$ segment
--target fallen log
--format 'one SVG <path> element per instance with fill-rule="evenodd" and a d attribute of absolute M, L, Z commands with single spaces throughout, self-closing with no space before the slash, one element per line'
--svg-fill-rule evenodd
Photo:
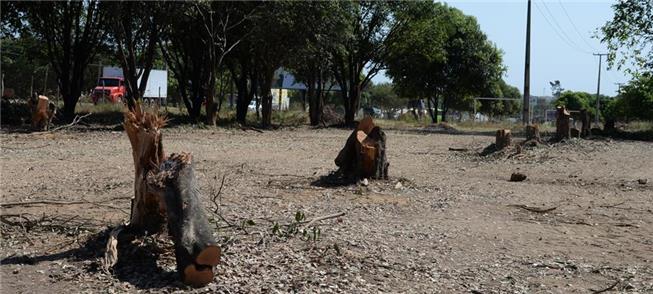
<path fill-rule="evenodd" d="M 201 198 L 197 181 L 194 175 L 192 157 L 188 152 L 179 154 L 173 154 L 161 164 L 160 169 L 157 173 L 151 172 L 148 176 L 148 185 L 157 187 L 163 196 L 167 208 L 168 232 L 172 237 L 175 245 L 175 253 L 178 270 L 184 283 L 197 287 L 205 285 L 213 280 L 213 267 L 219 263 L 220 255 L 220 249 L 215 242 L 201 203 Z"/>
<path fill-rule="evenodd" d="M 387 179 L 389 164 L 386 157 L 386 135 L 379 127 L 375 125 L 370 117 L 365 117 L 359 124 L 346 141 L 345 145 L 339 153 L 335 160 L 335 164 L 339 167 L 339 169 L 345 176 L 357 178 L 364 178 Z"/>
<path fill-rule="evenodd" d="M 167 223 L 168 233 L 174 242 L 177 268 L 184 283 L 197 287 L 204 286 L 213 280 L 213 267 L 219 263 L 220 249 L 216 243 L 201 205 L 199 189 L 193 170 L 192 157 L 189 153 L 173 154 L 168 158 L 164 155 L 160 130 L 164 125 L 166 119 L 155 114 L 144 112 L 138 103 L 134 109 L 126 112 L 124 125 L 131 144 L 135 170 L 134 196 L 132 203 L 130 222 L 115 229 L 111 233 L 108 241 L 104 262 L 105 269 L 109 269 L 118 262 L 118 249 L 119 235 L 126 233 L 140 235 L 161 232 Z"/>

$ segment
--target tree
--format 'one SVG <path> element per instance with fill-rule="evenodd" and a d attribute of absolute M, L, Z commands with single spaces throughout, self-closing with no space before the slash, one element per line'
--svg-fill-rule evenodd
<path fill-rule="evenodd" d="M 333 65 L 335 78 L 341 89 L 345 113 L 345 123 L 349 125 L 354 124 L 354 117 L 360 106 L 361 92 L 370 81 L 384 66 L 383 61 L 388 53 L 388 42 L 400 29 L 402 22 L 392 14 L 401 6 L 409 3 L 399 4 L 382 1 L 358 1 L 356 2 L 340 2 L 340 11 L 347 22 L 346 31 L 333 51 L 334 60 Z"/>
<path fill-rule="evenodd" d="M 466 110 L 473 106 L 471 96 L 500 89 L 497 84 L 503 71 L 500 51 L 489 42 L 474 18 L 465 15 L 459 10 L 440 3 L 422 2 L 412 2 L 401 10 L 396 15 L 404 24 L 400 33 L 396 34 L 391 41 L 389 53 L 385 60 L 388 68 L 387 72 L 393 79 L 399 93 L 412 98 L 426 98 L 432 121 L 437 123 L 437 108 L 442 97 L 443 119 L 446 119 L 446 112 L 451 108 Z"/>
<path fill-rule="evenodd" d="M 80 97 L 84 81 L 84 71 L 97 52 L 99 46 L 104 40 L 105 32 L 102 25 L 107 21 L 105 12 L 101 9 L 98 1 L 89 1 L 49 2 L 25 2 L 17 4 L 17 9 L 22 10 L 29 23 L 28 27 L 46 46 L 48 58 L 57 77 L 59 90 L 64 102 L 63 116 L 65 121 L 71 121 L 74 117 L 75 107 Z"/>
<path fill-rule="evenodd" d="M 556 99 L 558 99 L 563 91 L 566 90 L 561 87 L 561 84 L 559 80 L 555 80 L 554 82 L 549 82 L 550 86 L 551 86 L 552 96 Z"/>
<path fill-rule="evenodd" d="M 394 89 L 392 84 L 388 83 L 383 83 L 379 84 L 371 84 L 365 89 L 365 93 L 370 104 L 381 107 L 388 114 L 395 110 L 406 107 L 407 103 L 407 99 L 400 96 L 395 93 Z"/>
<path fill-rule="evenodd" d="M 593 111 L 590 106 L 590 103 L 592 95 L 588 93 L 584 92 L 576 92 L 568 90 L 561 93 L 560 97 L 555 102 L 556 106 L 564 106 L 568 109 L 578 111 L 582 109 L 585 109 Z"/>
<path fill-rule="evenodd" d="M 298 30 L 294 38 L 298 45 L 292 52 L 288 67 L 293 74 L 296 80 L 305 84 L 307 88 L 305 96 L 309 103 L 309 114 L 310 124 L 314 126 L 320 124 L 326 92 L 333 86 L 334 79 L 333 72 L 333 52 L 338 41 L 345 33 L 345 20 L 339 10 L 339 2 L 297 2 L 295 8 L 302 12 L 303 16 L 297 19 L 297 26 L 304 29 Z"/>
<path fill-rule="evenodd" d="M 619 0 L 619 2 L 613 5 L 614 13 L 613 19 L 600 28 L 602 35 L 601 42 L 606 43 L 608 47 L 608 61 L 611 67 L 616 65 L 619 70 L 629 61 L 634 70 L 626 69 L 627 72 L 636 73 L 641 70 L 645 72 L 649 72 L 653 71 L 653 32 L 653 2 L 649 0 Z"/>
<path fill-rule="evenodd" d="M 646 73 L 632 80 L 626 85 L 622 89 L 619 94 L 618 99 L 621 101 L 616 105 L 621 108 L 619 111 L 625 120 L 640 120 L 653 121 L 653 74 L 649 73 Z"/>
<path fill-rule="evenodd" d="M 161 28 L 161 4 L 154 2 L 119 1 L 106 3 L 108 9 L 116 19 L 110 27 L 111 44 L 123 71 L 127 93 L 126 97 L 130 110 L 135 106 L 135 101 L 142 99 L 147 86 L 149 75 L 153 67 L 159 35 Z"/>

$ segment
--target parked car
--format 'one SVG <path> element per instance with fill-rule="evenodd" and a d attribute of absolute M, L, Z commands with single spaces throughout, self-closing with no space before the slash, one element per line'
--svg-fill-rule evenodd
<path fill-rule="evenodd" d="M 382 110 L 376 107 L 369 107 L 369 106 L 363 108 L 364 114 L 368 115 L 375 118 L 379 118 L 383 116 Z"/>

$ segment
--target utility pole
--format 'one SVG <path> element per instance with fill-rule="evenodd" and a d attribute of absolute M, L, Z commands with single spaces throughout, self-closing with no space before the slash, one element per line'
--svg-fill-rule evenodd
<path fill-rule="evenodd" d="M 602 56 L 607 56 L 607 54 L 605 53 L 595 53 L 594 56 L 599 56 L 599 61 L 598 80 L 597 84 L 596 105 L 595 124 L 599 125 L 600 111 L 600 88 L 601 74 L 601 70 Z"/>
<path fill-rule="evenodd" d="M 528 0 L 527 15 L 526 41 L 525 58 L 524 88 L 523 103 L 523 112 L 522 117 L 524 125 L 528 125 L 531 119 L 530 116 L 530 39 L 531 17 L 531 0 Z"/>

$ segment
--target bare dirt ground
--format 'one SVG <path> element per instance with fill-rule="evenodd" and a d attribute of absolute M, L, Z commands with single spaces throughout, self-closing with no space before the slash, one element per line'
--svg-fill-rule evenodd
<path fill-rule="evenodd" d="M 126 134 L 116 131 L 65 131 L 52 134 L 1 134 L 2 200 L 0 274 L 2 293 L 127 292 L 168 292 L 185 291 L 239 293 L 255 292 L 334 292 L 357 293 L 400 292 L 414 293 L 455 292 L 491 293 L 526 292 L 589 293 L 593 291 L 653 292 L 653 144 L 649 142 L 597 140 L 579 140 L 527 150 L 516 156 L 502 153 L 481 157 L 476 153 L 495 140 L 491 136 L 441 134 L 395 130 L 387 131 L 391 180 L 370 182 L 369 186 L 356 185 L 338 186 L 323 178 L 336 168 L 332 161 L 350 133 L 346 130 L 304 128 L 259 132 L 226 129 L 202 130 L 179 127 L 164 130 L 165 152 L 192 151 L 208 213 L 224 254 L 214 282 L 202 289 L 191 289 L 178 282 L 170 241 L 165 234 L 139 239 L 127 246 L 119 264 L 108 274 L 99 268 L 108 229 L 128 219 L 129 199 L 133 194 L 133 164 Z M 305 224 L 294 225 L 297 212 L 303 213 L 306 219 L 343 212 L 344 216 L 321 221 L 301 231 Z M 218 200 L 221 218 L 213 212 L 212 198 L 225 175 L 225 184 Z M 55 204 L 11 205 L 7 204 L 41 200 L 67 202 Z M 525 182 L 507 181 L 516 170 L 529 176 Z M 449 147 L 471 148 L 466 152 L 448 151 Z M 553 210 L 538 213 L 533 207 Z"/>

